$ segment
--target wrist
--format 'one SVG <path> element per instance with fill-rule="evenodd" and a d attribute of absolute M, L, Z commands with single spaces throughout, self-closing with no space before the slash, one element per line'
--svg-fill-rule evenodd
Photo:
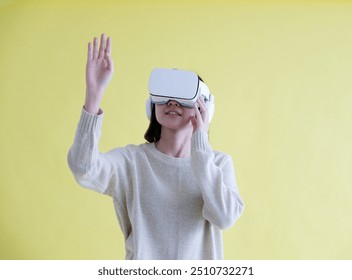
<path fill-rule="evenodd" d="M 191 139 L 191 143 L 192 151 L 197 151 L 201 150 L 205 151 L 206 150 L 211 151 L 211 147 L 209 141 L 209 136 L 207 132 L 205 131 L 200 130 L 195 132 L 194 132 Z"/>
<path fill-rule="evenodd" d="M 100 113 L 100 106 L 96 106 L 88 104 L 84 104 L 84 107 L 83 105 L 84 110 L 90 114 L 97 115 L 101 114 Z"/>
<path fill-rule="evenodd" d="M 92 114 L 98 114 L 100 106 L 103 93 L 103 91 L 97 91 L 91 90 L 87 88 L 86 92 L 86 96 L 85 100 L 84 107 L 86 111 Z"/>

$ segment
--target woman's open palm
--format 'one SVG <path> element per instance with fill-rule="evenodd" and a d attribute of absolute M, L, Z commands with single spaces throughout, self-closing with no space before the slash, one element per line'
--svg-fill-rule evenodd
<path fill-rule="evenodd" d="M 105 34 L 102 34 L 101 36 L 99 49 L 98 46 L 98 39 L 94 37 L 93 44 L 90 41 L 88 45 L 88 50 L 86 70 L 86 82 L 87 88 L 90 92 L 94 92 L 98 94 L 102 93 L 110 81 L 114 71 L 113 62 L 111 58 L 111 37 L 106 38 Z"/>
<path fill-rule="evenodd" d="M 111 79 L 114 71 L 113 62 L 111 58 L 111 37 L 106 38 L 105 34 L 102 34 L 101 36 L 99 49 L 98 46 L 98 39 L 95 37 L 93 41 L 93 46 L 89 41 L 88 48 L 87 60 L 86 69 L 86 96 L 84 108 L 90 113 L 95 114 L 99 113 L 100 104 L 103 96 L 104 91 Z"/>

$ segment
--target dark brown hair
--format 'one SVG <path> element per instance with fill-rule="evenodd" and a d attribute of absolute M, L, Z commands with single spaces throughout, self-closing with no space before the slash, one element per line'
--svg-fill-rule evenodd
<path fill-rule="evenodd" d="M 146 140 L 150 143 L 157 142 L 160 140 L 161 132 L 161 124 L 157 121 L 155 111 L 155 104 L 153 104 L 152 107 L 152 112 L 151 114 L 149 126 L 147 130 L 144 135 L 145 140 Z"/>

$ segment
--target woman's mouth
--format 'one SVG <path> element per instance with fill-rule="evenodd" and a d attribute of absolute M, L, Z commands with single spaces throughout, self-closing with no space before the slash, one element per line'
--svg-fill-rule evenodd
<path fill-rule="evenodd" d="M 176 111 L 168 111 L 164 114 L 169 115 L 174 115 L 181 116 L 181 114 Z"/>

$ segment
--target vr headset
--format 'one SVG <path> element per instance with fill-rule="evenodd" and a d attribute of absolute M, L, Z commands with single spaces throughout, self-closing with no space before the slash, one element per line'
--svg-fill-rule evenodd
<path fill-rule="evenodd" d="M 150 95 L 146 103 L 146 109 L 148 118 L 150 119 L 152 110 L 153 104 L 165 104 L 171 100 L 175 100 L 182 106 L 190 108 L 193 108 L 199 97 L 203 98 L 208 111 L 209 121 L 210 122 L 214 113 L 214 97 L 210 92 L 206 84 L 201 81 L 195 72 L 176 69 L 154 68 L 151 73 L 149 80 L 149 91 Z"/>

